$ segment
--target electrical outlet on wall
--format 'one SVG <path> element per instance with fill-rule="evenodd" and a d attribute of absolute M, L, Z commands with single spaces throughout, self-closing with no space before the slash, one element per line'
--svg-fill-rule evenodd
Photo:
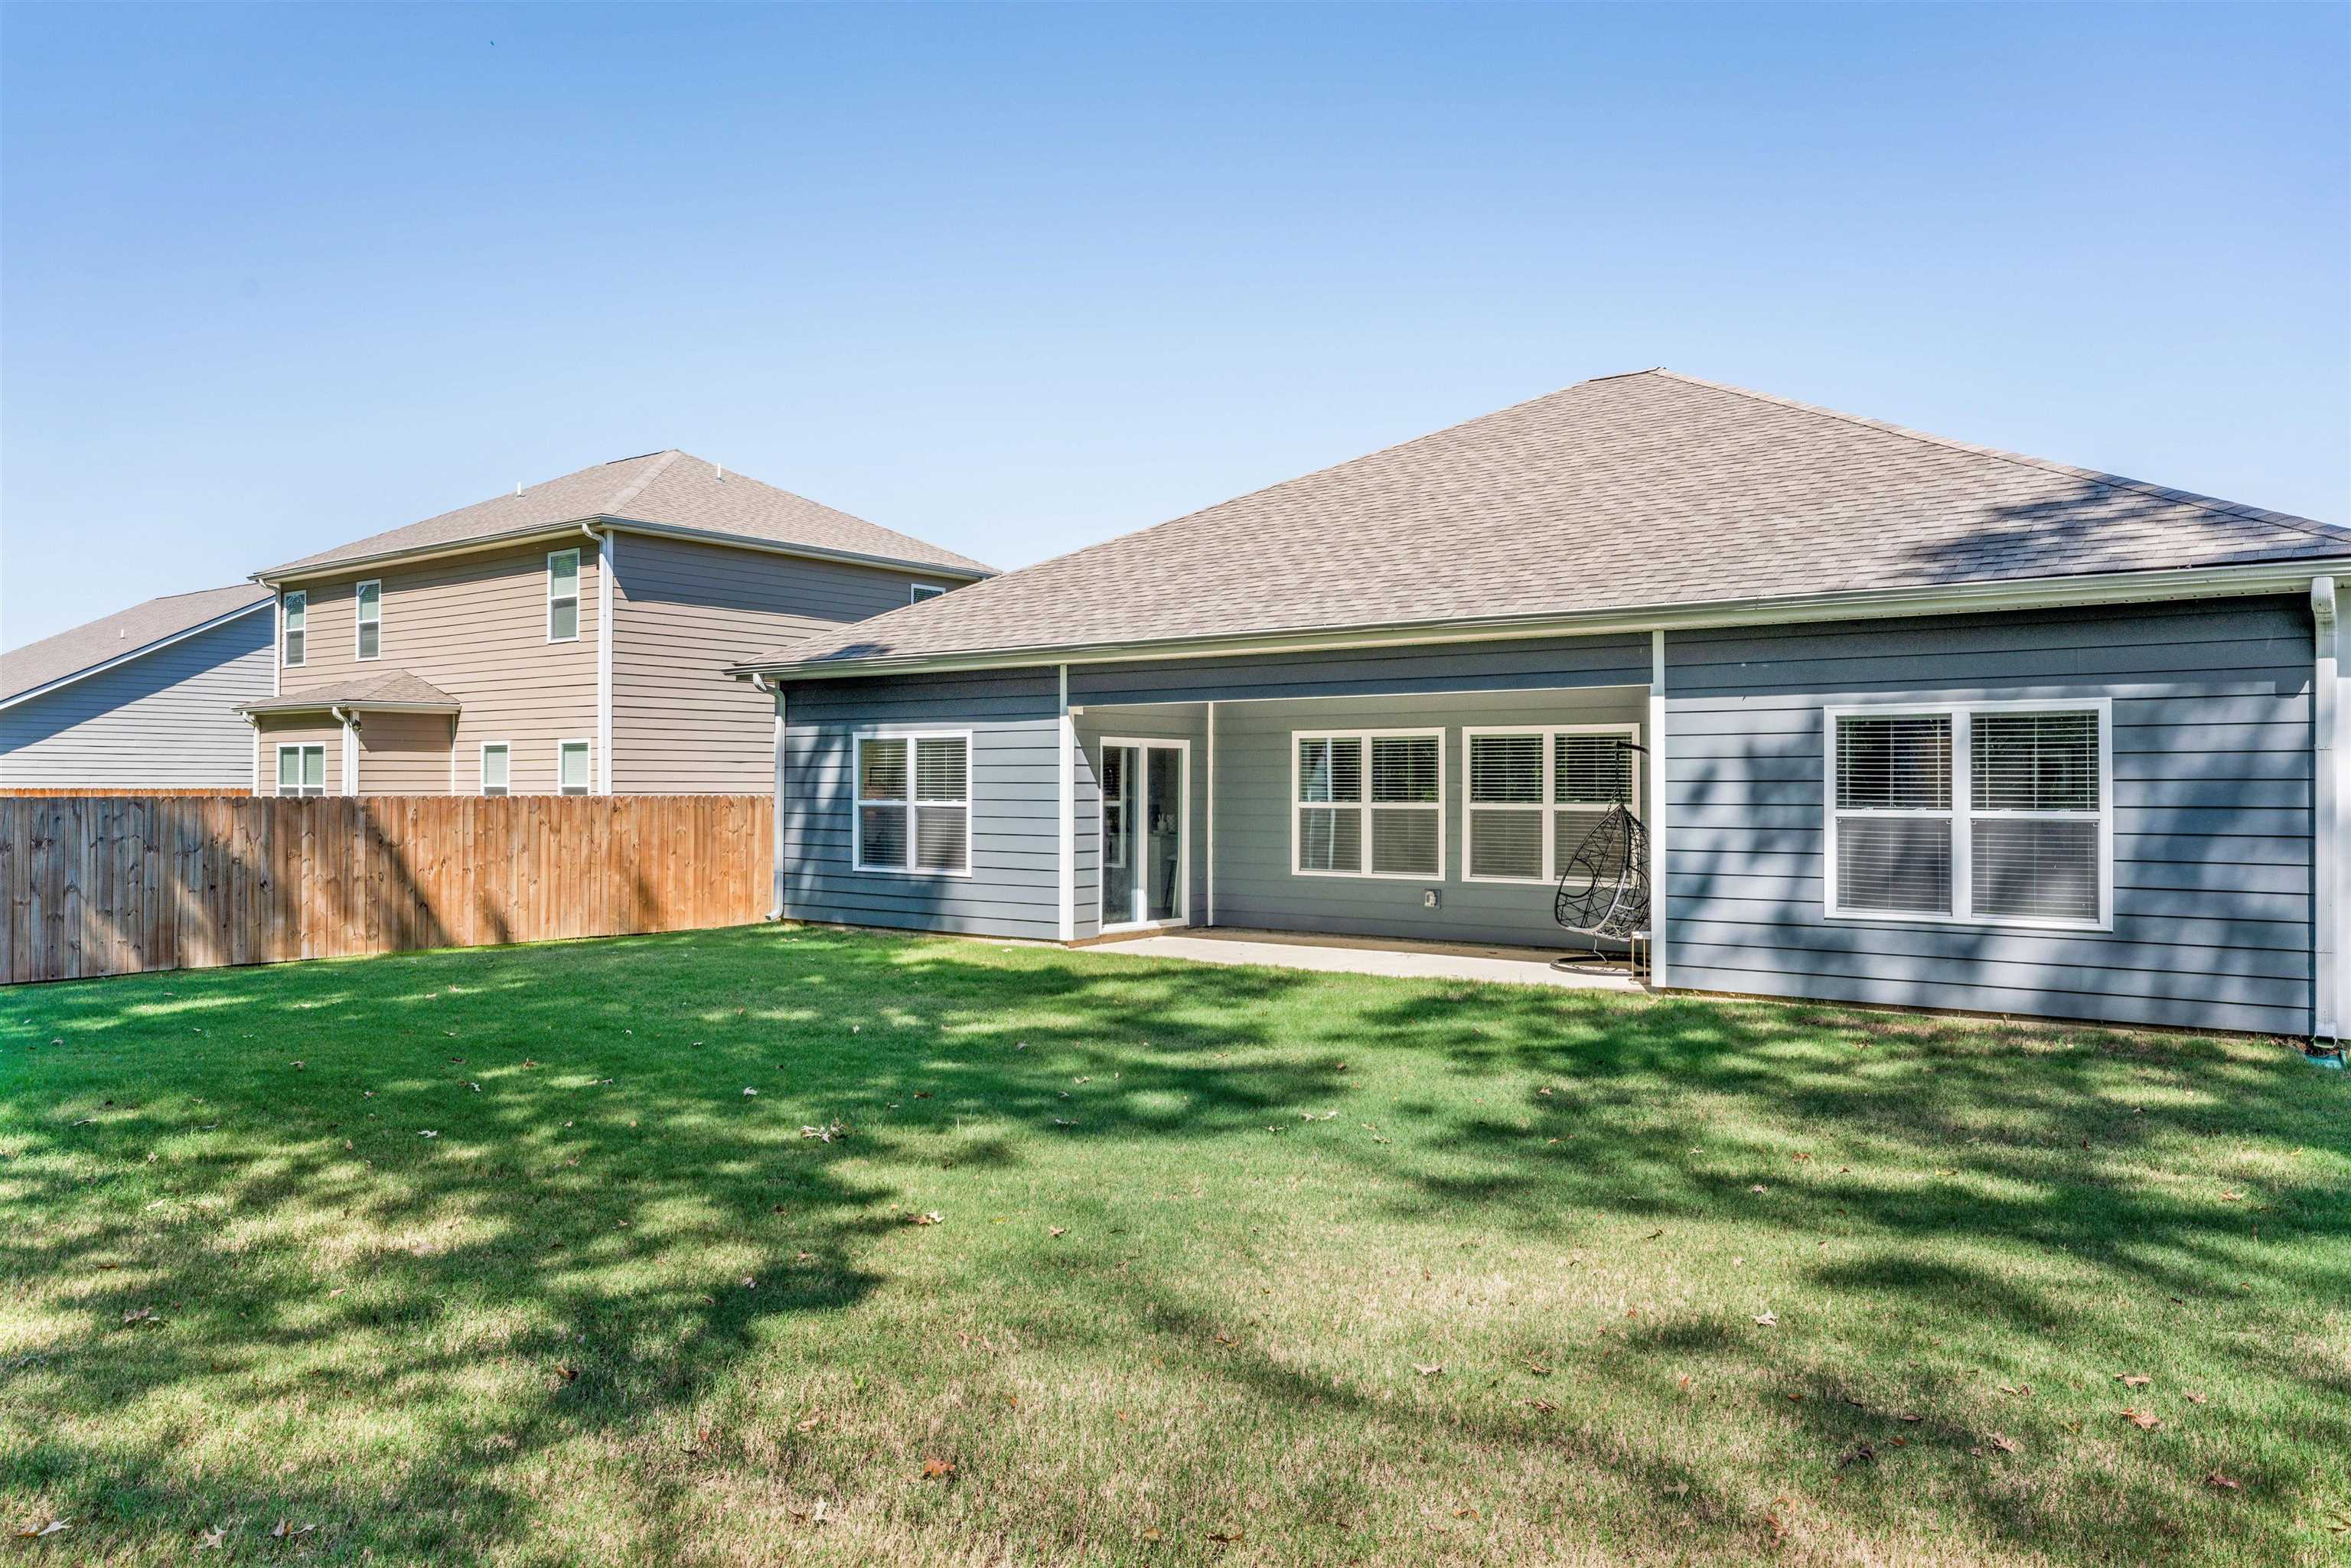
<path fill-rule="evenodd" d="M 1424 894 L 1424 907 L 1431 909 L 1438 908 L 1440 904 L 1440 896 L 1437 889 L 1425 889 Z"/>

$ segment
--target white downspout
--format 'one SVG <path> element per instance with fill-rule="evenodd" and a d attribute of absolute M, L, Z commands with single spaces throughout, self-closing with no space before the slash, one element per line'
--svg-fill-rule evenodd
<path fill-rule="evenodd" d="M 601 533 L 591 525 L 582 524 L 582 531 L 597 542 L 599 600 L 597 635 L 597 720 L 595 793 L 607 796 L 612 794 L 613 663 L 614 583 L 617 555 L 617 535 L 609 529 Z"/>
<path fill-rule="evenodd" d="M 2340 855 L 2343 791 L 2336 734 L 2340 721 L 2338 624 L 2335 580 L 2330 577 L 2313 578 L 2310 591 L 2314 633 L 2312 723 L 2314 757 L 2313 883 L 2314 903 L 2314 988 L 2313 1038 L 2340 1041 L 2345 981 L 2340 926 L 2344 898 L 2344 870 Z"/>
<path fill-rule="evenodd" d="M 1670 984 L 1669 958 L 1667 934 L 1667 747 L 1666 633 L 1661 628 L 1652 632 L 1652 680 L 1650 684 L 1646 730 L 1651 896 L 1650 925 L 1651 940 L 1650 987 L 1662 989 Z"/>
<path fill-rule="evenodd" d="M 773 707 L 773 803 L 771 842 L 771 905 L 765 917 L 771 922 L 783 919 L 786 898 L 785 804 L 787 754 L 787 726 L 784 697 L 780 690 L 764 674 L 755 674 L 750 677 L 755 689 L 769 695 Z"/>
<path fill-rule="evenodd" d="M 258 716 L 249 712 L 244 715 L 252 731 L 252 781 L 251 793 L 257 798 L 262 794 L 263 765 L 263 745 Z"/>
<path fill-rule="evenodd" d="M 356 712 L 348 712 L 340 706 L 330 706 L 329 713 L 342 727 L 341 762 L 342 793 L 347 796 L 358 795 L 358 769 L 357 734 L 355 725 Z"/>
<path fill-rule="evenodd" d="M 1059 822 L 1057 832 L 1059 873 L 1058 938 L 1065 943 L 1074 940 L 1075 913 L 1074 872 L 1074 759 L 1075 739 L 1074 721 L 1070 709 L 1068 665 L 1058 665 L 1058 713 L 1057 727 Z"/>

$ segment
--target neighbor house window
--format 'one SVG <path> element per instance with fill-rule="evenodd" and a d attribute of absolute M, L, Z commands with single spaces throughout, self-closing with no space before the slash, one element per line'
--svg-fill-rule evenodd
<path fill-rule="evenodd" d="M 1387 876 L 1417 879 L 1443 877 L 1443 738 L 1441 730 L 1331 735 L 1294 733 L 1293 871 L 1301 874 Z"/>
<path fill-rule="evenodd" d="M 910 589 L 910 602 L 918 602 L 945 595 L 949 590 L 944 585 L 926 583 L 913 583 Z"/>
<path fill-rule="evenodd" d="M 578 637 L 580 550 L 574 549 L 549 553 L 548 574 L 547 637 L 549 642 L 574 640 Z"/>
<path fill-rule="evenodd" d="M 285 593 L 282 600 L 283 647 L 283 663 L 288 666 L 304 665 L 307 612 L 307 593 L 301 590 Z"/>
<path fill-rule="evenodd" d="M 1638 753 L 1631 747 L 1639 732 L 1634 725 L 1465 729 L 1468 799 L 1464 817 L 1466 877 L 1470 881 L 1552 882 L 1568 867 L 1584 840 L 1614 806 L 1636 807 L 1639 787 Z M 1621 867 L 1604 866 L 1601 874 L 1611 874 Z"/>
<path fill-rule="evenodd" d="M 506 742 L 485 742 L 481 748 L 481 793 L 486 796 L 507 796 L 510 789 L 510 744 Z"/>
<path fill-rule="evenodd" d="M 277 747 L 277 793 L 282 796 L 323 796 L 325 792 L 325 747 L 321 744 L 300 745 L 287 744 Z"/>
<path fill-rule="evenodd" d="M 586 795 L 590 793 L 590 742 L 585 739 L 562 741 L 559 743 L 559 792 L 567 795 Z"/>
<path fill-rule="evenodd" d="M 373 660 L 379 655 L 381 611 L 381 585 L 379 579 L 359 582 L 356 591 L 357 613 L 357 636 L 355 655 L 358 660 Z"/>
<path fill-rule="evenodd" d="M 1826 911 L 1831 917 L 1914 919 L 2097 929 L 2112 925 L 2111 714 L 2102 700 L 2074 703 L 2010 703 L 1827 710 L 1830 804 L 1826 823 Z"/>
<path fill-rule="evenodd" d="M 969 736 L 859 737 L 856 756 L 856 814 L 854 863 L 861 870 L 966 875 L 970 868 Z"/>

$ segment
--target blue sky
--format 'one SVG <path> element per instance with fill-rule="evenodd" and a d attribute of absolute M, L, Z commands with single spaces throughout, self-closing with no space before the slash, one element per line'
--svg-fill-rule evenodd
<path fill-rule="evenodd" d="M 2351 6 L 1699 8 L 210 6 L 16 5 L 0 29 L 0 643 L 12 646 L 155 594 L 193 589 L 595 462 L 672 445 L 1002 565 L 1019 565 L 1600 373 L 1658 364 L 1996 444 L 2343 522 L 2351 513 Z"/>

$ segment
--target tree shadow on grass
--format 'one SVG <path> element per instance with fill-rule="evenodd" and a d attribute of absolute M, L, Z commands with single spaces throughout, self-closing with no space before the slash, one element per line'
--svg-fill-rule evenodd
<path fill-rule="evenodd" d="M 37 1305 L 17 1346 L 0 1345 L 0 1404 L 26 1431 L 0 1474 L 88 1525 L 162 1539 L 257 1511 L 332 1524 L 340 1549 L 413 1556 L 528 1550 L 548 1503 L 516 1478 L 581 1437 L 666 1458 L 582 1479 L 663 1511 L 689 1490 L 687 1416 L 799 1322 L 837 1316 L 892 1289 L 928 1164 L 1017 1170 L 1031 1136 L 1167 1148 L 1171 1166 L 1314 1106 L 1359 1108 L 1367 1051 L 1440 1062 L 1465 1091 L 1510 1084 L 1509 1110 L 1421 1092 L 1377 1112 L 1393 1142 L 1321 1141 L 1317 1156 L 1353 1164 L 1387 1214 L 1562 1242 L 1731 1217 L 1758 1238 L 1865 1237 L 1812 1274 L 1820 1290 L 1938 1314 L 1956 1334 L 2073 1327 L 2080 1306 L 1942 1249 L 2001 1243 L 2065 1253 L 2113 1289 L 2209 1302 L 2220 1277 L 2304 1301 L 2351 1295 L 2351 1216 L 2319 1176 L 2264 1181 L 2265 1219 L 2319 1247 L 2256 1244 L 2244 1206 L 2127 1180 L 2129 1162 L 2176 1136 L 2339 1140 L 2310 1082 L 2208 1041 L 1788 1007 L 1424 984 L 1325 994 L 1320 976 L 1072 954 L 1027 955 L 844 933 L 749 931 L 146 977 L 10 996 L 0 1035 L 18 1080 L 0 1107 L 0 1280 Z M 1339 1390 L 1246 1344 L 1218 1350 L 1212 1375 L 1270 1408 L 1334 1403 L 1393 1437 L 1443 1425 L 1495 1446 L 1606 1470 L 1666 1497 L 1720 1548 L 1748 1547 L 1756 1523 L 1677 1459 L 1492 1400 L 1468 1408 Z M 1677 1363 L 1755 1372 L 1773 1353 L 1712 1316 L 1687 1313 L 1635 1323 L 1597 1372 L 1663 1406 Z M 1142 1333 L 1196 1347 L 1218 1311 L 1149 1264 L 1086 1275 L 1099 1321 L 1061 1334 Z M 337 1466 L 285 1470 L 269 1435 L 322 1406 L 405 1453 L 390 1485 L 370 1473 L 364 1513 Z M 1792 1364 L 1792 1421 L 1822 1460 L 1887 1429 L 1881 1392 Z M 2036 1548 L 2096 1549 L 1987 1469 L 1959 1502 L 1979 1529 Z M 2119 1477 L 2106 1513 L 2150 1531 L 2174 1519 L 2177 1495 Z M 2248 1371 L 2340 1401 L 2282 1349 L 2231 1348 Z M 2351 1447 L 2351 1426 L 2316 1407 L 2297 1427 L 2309 1442 Z M 913 1342 L 862 1370 L 917 1379 L 928 1351 Z M 98 1421 L 108 1409 L 159 1413 L 110 1439 Z M 234 1427 L 240 1443 L 187 1458 L 208 1427 Z M 1874 1515 L 1864 1478 L 1839 1494 L 1857 1520 Z M 1938 1428 L 1914 1440 L 1973 1447 L 1981 1436 Z"/>

